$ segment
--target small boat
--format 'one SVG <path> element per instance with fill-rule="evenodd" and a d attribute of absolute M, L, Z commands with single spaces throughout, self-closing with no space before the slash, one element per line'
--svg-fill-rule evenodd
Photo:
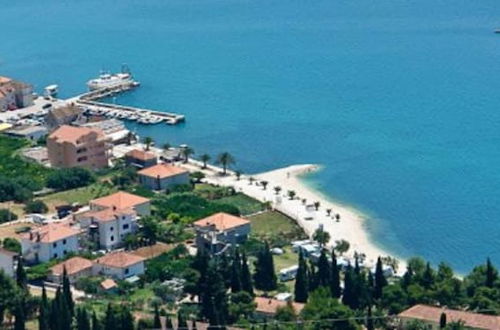
<path fill-rule="evenodd" d="M 494 32 L 494 33 L 499 34 L 500 34 L 500 28 L 499 29 L 495 29 Z"/>

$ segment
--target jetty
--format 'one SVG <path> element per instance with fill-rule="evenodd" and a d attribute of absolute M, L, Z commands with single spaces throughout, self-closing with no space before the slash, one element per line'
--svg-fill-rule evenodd
<path fill-rule="evenodd" d="M 170 125 L 174 125 L 185 121 L 185 115 L 175 113 L 135 107 L 109 103 L 99 102 L 102 98 L 110 97 L 133 89 L 141 85 L 135 81 L 128 81 L 123 83 L 108 87 L 93 90 L 75 97 L 70 100 L 82 108 L 88 113 L 92 115 L 102 115 L 108 117 L 112 117 L 120 119 L 135 121 L 141 124 L 157 124 L 163 122 Z"/>

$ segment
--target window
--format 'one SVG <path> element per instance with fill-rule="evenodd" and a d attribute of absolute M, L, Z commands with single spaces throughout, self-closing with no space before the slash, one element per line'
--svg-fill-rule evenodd
<path fill-rule="evenodd" d="M 63 241 L 63 245 L 65 245 L 67 242 L 65 238 Z"/>
<path fill-rule="evenodd" d="M 127 267 L 125 270 L 125 274 L 129 274 L 129 270 Z"/>
<path fill-rule="evenodd" d="M 67 254 L 67 250 L 64 250 L 63 253 L 65 256 Z"/>
<path fill-rule="evenodd" d="M 85 156 L 84 156 L 82 157 L 77 158 L 77 162 L 80 162 L 85 161 L 89 158 Z"/>
<path fill-rule="evenodd" d="M 123 227 L 124 230 L 127 230 L 129 228 L 129 224 L 124 224 Z"/>
<path fill-rule="evenodd" d="M 110 231 L 113 231 L 114 229 L 114 227 L 112 225 L 110 228 Z"/>
<path fill-rule="evenodd" d="M 114 239 L 114 236 L 111 236 L 110 238 L 110 242 L 111 240 L 113 243 Z"/>
<path fill-rule="evenodd" d="M 54 242 L 53 245 L 54 248 L 58 247 L 57 246 L 57 242 Z"/>
<path fill-rule="evenodd" d="M 58 257 L 58 254 L 56 253 L 54 253 L 53 256 L 54 259 Z"/>

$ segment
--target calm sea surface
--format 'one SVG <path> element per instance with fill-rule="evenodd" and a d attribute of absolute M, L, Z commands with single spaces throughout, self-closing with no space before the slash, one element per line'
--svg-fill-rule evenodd
<path fill-rule="evenodd" d="M 500 24 L 500 2 L 496 0 L 409 0 L 401 1 L 341 0 L 297 1 L 181 0 L 0 1 L 0 21 L 4 29 L 0 50 L 0 73 L 32 82 L 38 90 L 49 84 L 57 83 L 64 98 L 85 90 L 84 83 L 103 69 L 118 70 L 125 61 L 143 84 L 140 89 L 118 98 L 116 102 L 179 112 L 187 116 L 187 124 L 179 126 L 132 127 L 140 134 L 153 136 L 158 143 L 189 143 L 199 153 L 229 151 L 238 159 L 238 168 L 246 172 L 256 172 L 296 163 L 317 163 L 326 165 L 325 171 L 308 178 L 308 182 L 335 199 L 360 209 L 370 217 L 369 231 L 378 244 L 402 256 L 420 255 L 434 262 L 445 260 L 461 271 L 466 271 L 489 256 L 500 266 L 500 36 L 492 33 Z"/>

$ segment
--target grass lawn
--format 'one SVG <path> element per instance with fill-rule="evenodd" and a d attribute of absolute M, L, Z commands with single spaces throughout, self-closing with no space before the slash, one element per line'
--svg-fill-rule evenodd
<path fill-rule="evenodd" d="M 298 254 L 294 253 L 289 245 L 285 248 L 283 248 L 284 252 L 282 255 L 274 255 L 274 263 L 276 272 L 279 272 L 279 270 L 298 264 Z"/>
<path fill-rule="evenodd" d="M 0 209 L 8 209 L 12 212 L 16 214 L 19 217 L 17 218 L 22 218 L 24 215 L 25 214 L 24 209 L 25 204 L 23 203 L 5 202 L 1 202 L 0 205 Z"/>
<path fill-rule="evenodd" d="M 271 211 L 263 213 L 247 218 L 251 221 L 252 230 L 252 234 L 259 236 L 264 235 L 273 234 L 277 234 L 292 233 L 297 232 L 301 230 L 299 226 L 291 219 L 281 213 L 274 211 Z"/>
<path fill-rule="evenodd" d="M 238 208 L 242 215 L 247 215 L 262 211 L 263 207 L 262 203 L 246 195 L 239 193 L 232 196 L 223 197 L 213 201 L 219 203 L 229 204 L 234 206 Z"/>
<path fill-rule="evenodd" d="M 116 191 L 116 188 L 111 188 L 100 183 L 97 183 L 84 187 L 73 189 L 52 194 L 39 198 L 46 203 L 49 208 L 51 212 L 55 211 L 55 206 L 59 205 L 66 204 L 78 203 L 82 205 L 86 205 L 91 200 L 103 196 L 110 194 Z"/>

